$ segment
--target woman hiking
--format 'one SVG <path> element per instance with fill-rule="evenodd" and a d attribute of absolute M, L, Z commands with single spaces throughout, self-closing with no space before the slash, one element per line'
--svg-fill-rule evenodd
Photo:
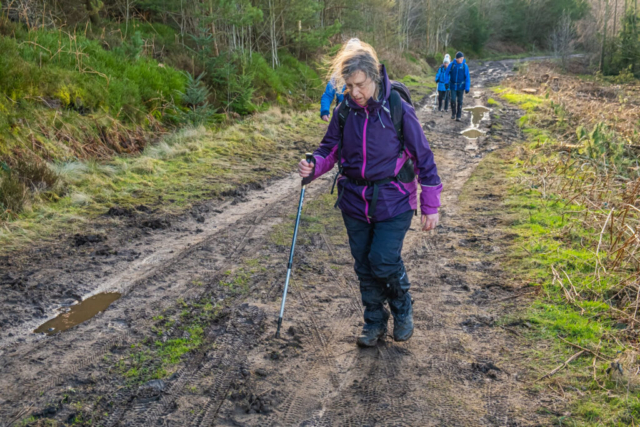
<path fill-rule="evenodd" d="M 364 327 L 356 343 L 362 347 L 371 347 L 386 335 L 389 313 L 384 305 L 387 301 L 394 317 L 394 341 L 407 341 L 413 334 L 412 300 L 409 292 L 410 284 L 401 256 L 403 242 L 417 207 L 417 182 L 423 187 L 420 197 L 423 230 L 432 230 L 437 226 L 439 219 L 438 210 L 442 186 L 431 151 L 413 107 L 405 101 L 401 101 L 402 132 L 397 134 L 391 112 L 391 104 L 398 106 L 397 95 L 392 103 L 392 86 L 384 66 L 379 63 L 376 53 L 370 45 L 362 42 L 360 47 L 351 50 L 343 49 L 333 60 L 330 74 L 338 86 L 347 85 L 343 103 L 335 109 L 328 128 L 319 148 L 314 153 L 315 163 L 307 163 L 305 159 L 299 163 L 300 176 L 318 178 L 339 163 L 340 175 L 337 179 L 338 203 L 347 231 L 356 274 L 359 278 L 361 295 L 364 308 Z M 419 174 L 415 180 L 414 170 Z"/>
<path fill-rule="evenodd" d="M 444 111 L 448 112 L 450 94 L 449 93 L 449 77 L 448 68 L 451 61 L 449 54 L 446 54 L 444 58 L 443 63 L 438 70 L 435 79 L 437 83 L 438 99 L 438 111 L 442 113 L 443 101 L 444 103 Z"/>

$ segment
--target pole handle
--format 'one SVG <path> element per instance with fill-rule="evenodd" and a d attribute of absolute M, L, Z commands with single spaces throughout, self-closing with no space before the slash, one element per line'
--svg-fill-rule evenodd
<path fill-rule="evenodd" d="M 307 153 L 305 154 L 307 163 L 312 164 L 313 164 L 314 168 L 314 169 L 311 174 L 307 177 L 302 179 L 302 186 L 306 186 L 312 182 L 315 171 L 315 159 L 312 153 Z"/>

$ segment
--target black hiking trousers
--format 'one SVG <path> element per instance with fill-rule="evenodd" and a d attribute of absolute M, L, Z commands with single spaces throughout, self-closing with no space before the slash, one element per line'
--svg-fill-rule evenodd
<path fill-rule="evenodd" d="M 461 119 L 463 101 L 464 99 L 464 90 L 451 90 L 451 100 L 452 118 Z"/>
<path fill-rule="evenodd" d="M 449 89 L 444 91 L 438 91 L 438 110 L 442 112 L 443 102 L 444 104 L 444 112 L 448 111 L 450 98 L 450 93 Z"/>
<path fill-rule="evenodd" d="M 387 300 L 394 316 L 404 316 L 411 308 L 411 296 L 409 292 L 410 285 L 401 256 L 401 252 L 405 236 L 410 226 L 415 211 L 411 210 L 381 222 L 370 223 L 353 218 L 343 213 L 343 219 L 347 230 L 351 252 L 355 262 L 354 269 L 359 279 L 362 301 L 365 308 L 364 313 L 365 328 L 386 327 L 389 316 L 389 312 L 384 308 L 384 304 Z M 395 292 L 386 285 L 390 285 L 401 288 L 400 292 Z"/>

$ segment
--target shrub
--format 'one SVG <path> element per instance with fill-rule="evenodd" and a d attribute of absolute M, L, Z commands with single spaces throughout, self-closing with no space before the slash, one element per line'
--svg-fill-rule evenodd
<path fill-rule="evenodd" d="M 34 30 L 28 32 L 18 29 L 14 38 L 0 37 L 0 49 L 3 53 L 0 57 L 0 92 L 15 101 L 37 97 L 58 100 L 62 106 L 83 111 L 96 111 L 100 109 L 111 113 L 123 121 L 138 122 L 147 114 L 166 105 L 177 90 L 184 90 L 186 79 L 180 72 L 170 67 L 160 65 L 154 60 L 140 56 L 141 40 L 139 32 L 124 48 L 107 51 L 98 42 L 79 35 L 66 34 L 60 31 Z"/>
<path fill-rule="evenodd" d="M 46 163 L 36 158 L 28 160 L 24 159 L 18 159 L 12 169 L 12 173 L 16 175 L 19 180 L 29 187 L 32 191 L 51 189 L 57 184 L 59 177 Z"/>
<path fill-rule="evenodd" d="M 27 187 L 18 178 L 18 177 L 10 172 L 4 172 L 0 178 L 0 216 L 5 218 L 10 217 L 22 211 L 27 199 L 28 191 Z"/>

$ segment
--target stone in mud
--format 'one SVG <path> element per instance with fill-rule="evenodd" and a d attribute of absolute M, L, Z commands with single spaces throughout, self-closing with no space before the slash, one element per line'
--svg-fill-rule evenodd
<path fill-rule="evenodd" d="M 76 247 L 82 246 L 86 244 L 91 244 L 98 243 L 102 242 L 106 240 L 105 236 L 98 234 L 91 234 L 85 235 L 79 234 L 75 234 L 73 240 L 74 238 L 74 243 Z"/>
<path fill-rule="evenodd" d="M 34 415 L 39 418 L 46 418 L 54 416 L 60 409 L 60 405 L 48 404 L 47 405 L 42 411 L 38 412 Z"/>
<path fill-rule="evenodd" d="M 107 245 L 106 244 L 105 246 L 98 248 L 94 251 L 93 256 L 106 256 L 117 253 L 117 252 Z"/>
<path fill-rule="evenodd" d="M 140 390 L 143 391 L 146 389 L 150 391 L 154 391 L 160 393 L 164 391 L 166 387 L 164 381 L 157 379 L 149 381 L 141 386 L 140 385 Z"/>
<path fill-rule="evenodd" d="M 108 209 L 107 216 L 118 217 L 130 217 L 134 215 L 134 214 L 133 210 L 129 208 L 125 208 L 117 206 L 115 206 Z"/>
<path fill-rule="evenodd" d="M 149 228 L 155 230 L 165 229 L 170 227 L 171 223 L 167 219 L 153 218 L 154 219 L 149 219 L 142 221 L 141 225 L 146 228 Z"/>
<path fill-rule="evenodd" d="M 10 273 L 6 273 L 1 277 L 0 278 L 0 284 L 13 284 L 20 279 Z"/>
<path fill-rule="evenodd" d="M 497 379 L 497 373 L 502 371 L 496 366 L 493 362 L 489 361 L 487 362 L 477 362 L 479 363 L 474 362 L 471 366 L 474 371 L 479 372 L 487 376 L 492 379 Z"/>
<path fill-rule="evenodd" d="M 260 368 L 255 371 L 255 374 L 261 377 L 265 377 L 268 376 L 268 372 L 264 369 L 262 368 Z"/>

